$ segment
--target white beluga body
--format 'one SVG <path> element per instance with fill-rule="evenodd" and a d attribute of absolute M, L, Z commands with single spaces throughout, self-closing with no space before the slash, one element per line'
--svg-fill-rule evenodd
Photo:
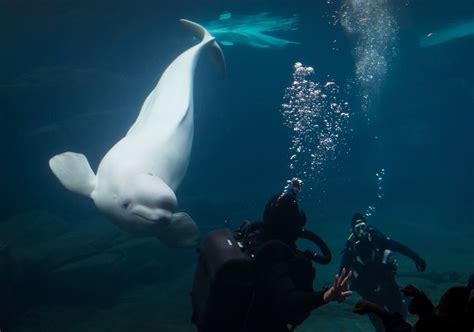
<path fill-rule="evenodd" d="M 168 66 L 154 89 L 145 100 L 138 117 L 126 135 L 113 146 L 102 159 L 95 175 L 85 155 L 71 152 L 62 153 L 51 158 L 49 162 L 50 168 L 64 186 L 69 190 L 92 198 L 96 206 L 110 221 L 126 231 L 134 234 L 157 237 L 165 244 L 172 247 L 186 247 L 196 245 L 199 234 L 198 227 L 188 214 L 177 211 L 177 200 L 175 192 L 186 173 L 189 162 L 193 138 L 193 82 L 194 70 L 200 54 L 204 48 L 209 48 L 224 70 L 225 65 L 222 52 L 215 40 L 203 27 L 188 20 L 180 21 L 192 30 L 200 42 L 180 55 Z"/>

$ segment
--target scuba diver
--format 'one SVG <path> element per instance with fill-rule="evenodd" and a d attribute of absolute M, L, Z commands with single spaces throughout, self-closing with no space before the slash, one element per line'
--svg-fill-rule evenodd
<path fill-rule="evenodd" d="M 313 291 L 313 283 L 316 273 L 311 261 L 327 265 L 331 259 L 330 250 L 319 236 L 305 229 L 306 219 L 304 212 L 299 209 L 296 196 L 301 189 L 301 180 L 293 179 L 281 194 L 275 195 L 266 205 L 263 216 L 263 222 L 245 222 L 236 233 L 226 229 L 213 231 L 204 240 L 199 250 L 199 260 L 191 293 L 193 308 L 192 322 L 196 325 L 199 332 L 259 332 L 263 331 L 282 332 L 292 331 L 308 317 L 311 311 L 329 302 L 344 300 L 353 293 L 345 289 L 351 274 L 347 269 L 336 276 L 331 287 L 320 291 Z M 295 244 L 298 238 L 310 240 L 318 246 L 322 254 L 311 251 L 300 251 Z"/>
<path fill-rule="evenodd" d="M 365 300 L 370 301 L 388 309 L 391 312 L 396 312 L 400 313 L 401 317 L 405 318 L 407 314 L 407 309 L 401 294 L 400 289 L 395 279 L 397 268 L 397 264 L 393 252 L 398 252 L 413 260 L 418 271 L 425 271 L 426 267 L 426 263 L 420 256 L 410 249 L 402 244 L 389 238 L 375 228 L 368 225 L 365 217 L 360 212 L 353 215 L 351 223 L 352 230 L 347 240 L 342 259 L 340 269 L 349 269 L 353 271 L 352 279 L 349 281 L 350 289 L 355 291 Z M 369 314 L 370 319 L 377 332 L 381 331 L 385 331 L 381 320 L 377 315 Z"/>

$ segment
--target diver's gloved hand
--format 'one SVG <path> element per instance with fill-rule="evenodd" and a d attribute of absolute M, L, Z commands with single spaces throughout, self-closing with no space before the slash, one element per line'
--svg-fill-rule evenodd
<path fill-rule="evenodd" d="M 342 275 L 336 275 L 334 282 L 332 287 L 326 290 L 323 295 L 324 302 L 327 303 L 333 301 L 343 302 L 347 298 L 352 295 L 352 291 L 345 291 L 349 279 L 352 275 L 352 271 L 347 272 L 345 268 L 343 268 L 341 274 Z"/>
<path fill-rule="evenodd" d="M 426 261 L 421 258 L 420 258 L 415 262 L 416 264 L 416 266 L 417 270 L 422 272 L 426 270 L 427 265 Z"/>

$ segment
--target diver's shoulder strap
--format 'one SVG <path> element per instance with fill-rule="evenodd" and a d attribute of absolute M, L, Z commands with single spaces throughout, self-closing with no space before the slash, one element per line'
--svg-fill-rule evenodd
<path fill-rule="evenodd" d="M 348 242 L 353 243 L 354 243 L 356 239 L 354 234 L 355 233 L 351 232 L 348 237 L 347 240 Z"/>
<path fill-rule="evenodd" d="M 354 251 L 355 249 L 356 244 L 358 243 L 358 240 L 352 231 L 346 241 L 346 246 L 350 251 Z"/>

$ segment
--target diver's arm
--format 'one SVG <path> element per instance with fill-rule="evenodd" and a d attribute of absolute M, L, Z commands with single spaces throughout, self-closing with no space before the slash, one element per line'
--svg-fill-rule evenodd
<path fill-rule="evenodd" d="M 297 291 L 293 290 L 288 293 L 275 302 L 275 308 L 281 318 L 285 321 L 291 324 L 299 324 L 306 318 L 310 311 L 314 310 L 326 304 L 324 300 L 324 291 L 318 292 L 311 291 L 307 292 Z"/>
<path fill-rule="evenodd" d="M 387 249 L 400 253 L 414 261 L 416 265 L 418 270 L 424 271 L 426 268 L 426 262 L 416 253 L 412 250 L 406 246 L 400 243 L 389 238 L 387 238 L 386 241 L 386 245 Z"/>
<path fill-rule="evenodd" d="M 396 241 L 389 238 L 387 238 L 386 243 L 387 249 L 400 253 L 406 256 L 414 261 L 416 261 L 420 259 L 419 255 L 406 246 Z"/>
<path fill-rule="evenodd" d="M 381 306 L 375 303 L 365 300 L 359 300 L 354 308 L 353 312 L 362 315 L 369 314 L 373 314 L 381 318 L 387 332 L 412 332 L 412 326 L 405 321 L 402 316 L 398 313 L 391 313 L 387 311 Z"/>
<path fill-rule="evenodd" d="M 352 291 L 345 291 L 348 280 L 351 276 L 352 272 L 343 269 L 340 275 L 336 275 L 333 286 L 321 292 L 307 291 L 297 291 L 289 274 L 287 262 L 281 262 L 271 271 L 274 278 L 270 278 L 269 283 L 272 288 L 274 296 L 274 310 L 282 320 L 294 325 L 302 322 L 307 316 L 309 312 L 331 301 L 343 301 L 352 294 Z"/>
<path fill-rule="evenodd" d="M 272 295 L 272 299 L 271 300 L 274 312 L 283 321 L 292 324 L 299 324 L 306 318 L 310 311 L 315 309 L 325 304 L 324 297 L 324 292 L 304 291 L 297 291 L 293 282 L 290 277 L 289 273 L 288 264 L 285 262 L 279 262 L 272 265 L 266 274 L 264 282 Z"/>

